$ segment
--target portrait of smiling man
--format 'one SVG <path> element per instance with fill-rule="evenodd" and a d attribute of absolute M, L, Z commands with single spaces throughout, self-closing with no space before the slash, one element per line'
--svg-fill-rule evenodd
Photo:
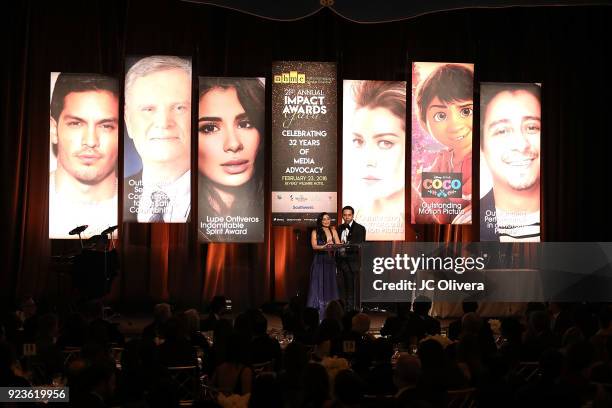
<path fill-rule="evenodd" d="M 540 242 L 540 155 L 541 117 L 540 86 L 535 84 L 482 83 L 481 91 L 481 162 L 485 164 L 491 175 L 492 187 L 487 194 L 486 177 L 481 177 L 481 193 L 486 193 L 481 199 L 481 241 L 491 241 L 512 242 L 519 241 Z"/>
<path fill-rule="evenodd" d="M 49 186 L 49 238 L 74 238 L 67 233 L 79 225 L 90 225 L 84 235 L 88 237 L 98 234 L 104 229 L 117 224 L 117 167 L 118 145 L 118 83 L 115 79 L 95 74 L 75 74 L 59 73 L 55 82 L 52 93 L 50 109 L 50 144 L 56 160 L 51 160 Z"/>
<path fill-rule="evenodd" d="M 142 163 L 142 171 L 124 178 L 124 220 L 148 223 L 179 223 L 188 221 L 190 210 L 191 181 L 190 174 L 191 140 L 191 83 L 192 73 L 190 60 L 173 56 L 149 56 L 139 60 L 129 68 L 125 80 L 125 121 L 127 135 L 132 141 Z M 125 159 L 127 167 L 134 158 L 126 155 Z"/>

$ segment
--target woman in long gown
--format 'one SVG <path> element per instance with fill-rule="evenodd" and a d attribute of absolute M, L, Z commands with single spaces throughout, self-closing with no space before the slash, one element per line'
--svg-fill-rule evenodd
<path fill-rule="evenodd" d="M 329 251 L 329 245 L 341 243 L 336 230 L 331 224 L 331 219 L 328 213 L 322 212 L 317 219 L 317 225 L 311 234 L 311 246 L 315 252 L 313 261 L 311 266 L 310 281 L 307 305 L 319 310 L 319 314 L 322 318 L 327 303 L 339 298 L 336 277 L 336 265 L 333 251 Z"/>

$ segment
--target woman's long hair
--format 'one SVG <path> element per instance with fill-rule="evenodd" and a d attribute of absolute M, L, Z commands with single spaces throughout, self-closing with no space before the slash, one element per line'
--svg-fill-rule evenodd
<path fill-rule="evenodd" d="M 326 212 L 321 212 L 317 218 L 316 223 L 316 231 L 317 241 L 327 242 L 327 237 L 323 228 L 322 222 L 323 218 L 326 215 L 330 215 Z M 331 234 L 331 230 L 330 228 L 330 232 Z"/>
<path fill-rule="evenodd" d="M 236 188 L 232 188 L 240 199 L 235 200 L 231 208 L 224 202 L 214 186 L 220 187 L 203 174 L 199 173 L 199 193 L 204 199 L 199 201 L 199 214 L 228 215 L 230 212 L 247 216 L 251 208 L 261 206 L 261 200 L 264 190 L 264 167 L 263 158 L 264 152 L 263 143 L 265 136 L 265 91 L 263 83 L 254 78 L 201 78 L 199 88 L 199 101 L 210 91 L 217 88 L 224 89 L 235 88 L 238 99 L 260 136 L 260 143 L 255 161 L 253 174 L 249 181 L 242 186 Z M 243 199 L 247 197 L 251 199 Z"/>

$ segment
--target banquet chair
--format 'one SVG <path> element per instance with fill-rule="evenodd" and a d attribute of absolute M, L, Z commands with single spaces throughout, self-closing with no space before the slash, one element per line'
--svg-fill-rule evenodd
<path fill-rule="evenodd" d="M 367 394 L 363 396 L 361 406 L 363 408 L 397 408 L 397 403 L 393 395 L 371 395 Z"/>
<path fill-rule="evenodd" d="M 68 367 L 73 361 L 80 357 L 81 349 L 80 347 L 66 347 L 61 351 L 63 356 L 64 363 L 64 367 Z"/>
<path fill-rule="evenodd" d="M 538 362 L 525 361 L 523 362 L 519 362 L 517 367 L 515 370 L 516 375 L 520 378 L 522 378 L 525 382 L 529 382 L 536 379 L 540 373 L 539 364 Z"/>
<path fill-rule="evenodd" d="M 270 361 L 266 361 L 259 363 L 252 364 L 252 368 L 255 375 L 256 376 L 265 372 L 269 372 L 274 371 L 274 360 L 268 360 Z"/>
<path fill-rule="evenodd" d="M 476 408 L 476 402 L 474 398 L 474 394 L 477 388 L 464 388 L 466 389 L 450 390 L 447 393 L 448 397 L 448 401 L 447 408 Z"/>
<path fill-rule="evenodd" d="M 190 366 L 175 366 L 167 367 L 168 372 L 171 383 L 177 388 L 180 404 L 182 406 L 191 406 L 198 397 L 200 390 L 200 382 L 198 376 L 198 371 L 197 366 L 192 365 Z"/>

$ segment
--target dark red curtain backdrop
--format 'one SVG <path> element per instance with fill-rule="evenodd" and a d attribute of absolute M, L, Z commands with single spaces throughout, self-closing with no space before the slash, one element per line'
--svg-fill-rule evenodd
<path fill-rule="evenodd" d="M 49 71 L 105 73 L 123 79 L 125 55 L 167 54 L 192 56 L 195 75 L 260 76 L 268 78 L 272 60 L 337 61 L 339 79 L 409 80 L 410 61 L 463 61 L 476 63 L 476 81 L 543 82 L 542 193 L 544 240 L 607 241 L 610 229 L 608 179 L 610 172 L 610 70 L 604 61 L 611 54 L 612 36 L 608 35 L 612 14 L 611 7 L 568 7 L 461 10 L 434 14 L 394 23 L 361 25 L 344 20 L 328 10 L 296 22 L 274 22 L 219 8 L 170 0 L 94 1 L 60 1 L 41 2 L 24 0 L 1 5 L 2 49 L 0 108 L 1 127 L 2 255 L 0 297 L 10 300 L 27 293 L 53 297 L 61 286 L 53 256 L 70 254 L 75 242 L 50 242 L 47 237 Z M 119 249 L 122 268 L 110 297 L 125 304 L 143 305 L 163 299 L 186 305 L 200 305 L 216 294 L 227 294 L 239 308 L 272 300 L 285 300 L 296 293 L 305 296 L 311 257 L 306 228 L 266 228 L 266 243 L 257 245 L 198 244 L 194 221 L 185 225 L 122 225 Z M 407 227 L 407 240 L 466 241 L 477 239 L 477 225 L 460 227 Z M 266 140 L 269 161 L 270 134 L 268 125 Z"/>

